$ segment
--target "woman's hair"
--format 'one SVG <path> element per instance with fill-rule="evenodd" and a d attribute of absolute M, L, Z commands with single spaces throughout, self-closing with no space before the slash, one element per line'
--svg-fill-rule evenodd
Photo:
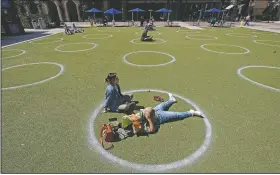
<path fill-rule="evenodd" d="M 109 83 L 113 82 L 111 81 L 113 80 L 117 77 L 116 73 L 109 73 L 105 79 L 105 82 Z"/>

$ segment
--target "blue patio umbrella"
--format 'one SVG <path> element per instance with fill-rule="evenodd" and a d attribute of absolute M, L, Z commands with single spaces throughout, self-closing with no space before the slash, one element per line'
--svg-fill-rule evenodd
<path fill-rule="evenodd" d="M 154 12 L 168 13 L 168 21 L 169 19 L 169 14 L 173 11 L 166 8 L 161 8 L 163 9 L 160 9 Z"/>
<path fill-rule="evenodd" d="M 168 13 L 172 12 L 173 11 L 166 8 L 161 8 L 163 9 L 160 9 L 154 12 Z"/>
<path fill-rule="evenodd" d="M 97 13 L 102 12 L 102 11 L 95 8 L 93 8 L 85 12 L 93 13 L 94 15 L 94 20 L 95 18 L 95 13 Z"/>
<path fill-rule="evenodd" d="M 103 13 L 105 14 L 109 14 L 113 15 L 113 22 L 114 20 L 114 15 L 116 14 L 120 14 L 121 12 L 114 8 L 110 8 L 112 9 L 109 9 Z"/>
<path fill-rule="evenodd" d="M 128 12 L 132 12 L 132 21 L 133 19 L 133 12 L 137 12 L 137 21 L 138 19 L 138 12 L 145 12 L 145 10 L 138 8 L 136 8 L 131 10 Z"/>
<path fill-rule="evenodd" d="M 210 9 L 205 11 L 207 12 L 216 13 L 218 13 L 222 12 L 222 10 L 214 8 Z"/>
<path fill-rule="evenodd" d="M 95 8 L 93 8 L 85 12 L 90 12 L 95 13 L 102 12 L 102 11 Z"/>

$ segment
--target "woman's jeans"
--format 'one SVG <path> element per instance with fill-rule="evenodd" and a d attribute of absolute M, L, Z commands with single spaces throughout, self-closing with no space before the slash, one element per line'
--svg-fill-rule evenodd
<path fill-rule="evenodd" d="M 174 103 L 172 100 L 168 100 L 168 101 L 162 103 L 153 108 L 155 110 L 155 114 L 158 120 L 159 124 L 163 124 L 172 121 L 181 120 L 189 117 L 193 115 L 189 112 L 174 112 L 168 111 L 169 109 Z"/>

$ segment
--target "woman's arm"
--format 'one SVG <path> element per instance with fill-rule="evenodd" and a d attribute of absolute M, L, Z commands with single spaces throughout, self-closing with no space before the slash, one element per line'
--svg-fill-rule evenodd
<path fill-rule="evenodd" d="M 104 107 L 106 111 L 109 106 L 110 101 L 114 100 L 113 99 L 113 89 L 111 87 L 107 87 L 106 89 L 105 96 L 105 102 Z"/>
<path fill-rule="evenodd" d="M 121 91 L 121 89 L 119 85 L 120 84 L 117 84 L 117 88 L 119 93 L 122 98 L 123 96 L 123 95 Z"/>

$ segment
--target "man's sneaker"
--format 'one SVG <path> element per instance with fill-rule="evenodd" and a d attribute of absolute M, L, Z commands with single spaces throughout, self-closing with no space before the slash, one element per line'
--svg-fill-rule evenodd
<path fill-rule="evenodd" d="M 177 103 L 177 101 L 174 96 L 170 93 L 168 93 L 169 99 L 170 100 L 174 102 L 175 103 Z"/>
<path fill-rule="evenodd" d="M 202 113 L 199 111 L 191 110 L 189 111 L 192 115 L 193 116 L 197 116 L 202 117 Z"/>

